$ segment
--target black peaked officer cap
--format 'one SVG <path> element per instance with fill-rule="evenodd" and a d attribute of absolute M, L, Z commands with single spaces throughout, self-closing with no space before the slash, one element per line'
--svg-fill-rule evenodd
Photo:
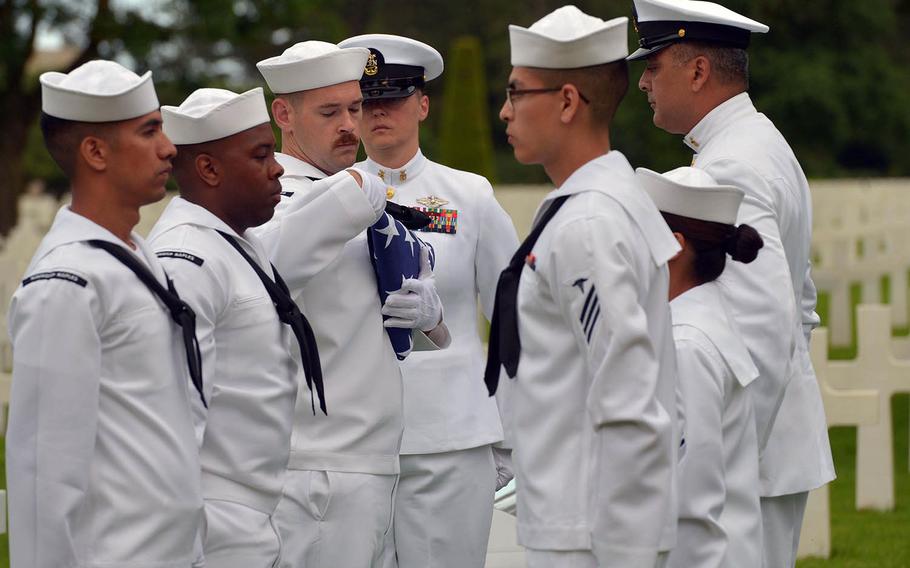
<path fill-rule="evenodd" d="M 650 21 L 642 22 L 638 21 L 638 15 L 633 4 L 633 24 L 639 35 L 639 49 L 630 55 L 627 60 L 631 61 L 643 59 L 656 52 L 676 42 L 689 41 L 696 41 L 714 44 L 721 46 L 744 49 L 748 47 L 752 34 L 750 30 L 728 25 L 713 23 L 686 21 Z"/>
<path fill-rule="evenodd" d="M 425 85 L 425 71 L 423 67 L 403 64 L 386 64 L 382 53 L 374 48 L 369 48 L 370 53 L 360 83 L 362 94 L 365 102 L 373 100 L 405 98 L 411 95 L 418 89 L 423 89 Z"/>

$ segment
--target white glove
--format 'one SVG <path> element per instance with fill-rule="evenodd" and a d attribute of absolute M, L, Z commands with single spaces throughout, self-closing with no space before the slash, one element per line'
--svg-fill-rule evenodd
<path fill-rule="evenodd" d="M 390 316 L 384 322 L 384 326 L 429 331 L 438 326 L 442 319 L 442 305 L 435 286 L 435 281 L 429 261 L 429 256 L 427 248 L 421 245 L 420 258 L 420 272 L 417 279 L 405 279 L 400 289 L 389 294 L 381 311 L 383 315 Z"/>
<path fill-rule="evenodd" d="M 360 176 L 362 180 L 361 187 L 371 206 L 376 214 L 376 221 L 384 213 L 386 204 L 388 185 L 377 176 L 359 168 L 347 168 L 350 170 L 357 172 Z"/>
<path fill-rule="evenodd" d="M 514 477 L 512 469 L 511 449 L 493 447 L 492 451 L 497 474 L 496 491 L 498 491 L 507 485 Z"/>

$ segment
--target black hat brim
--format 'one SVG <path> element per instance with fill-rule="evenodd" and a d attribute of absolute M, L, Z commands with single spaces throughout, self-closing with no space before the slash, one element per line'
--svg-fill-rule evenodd
<path fill-rule="evenodd" d="M 628 61 L 636 61 L 644 59 L 657 52 L 671 45 L 676 42 L 669 42 L 649 48 L 640 48 L 625 58 Z"/>

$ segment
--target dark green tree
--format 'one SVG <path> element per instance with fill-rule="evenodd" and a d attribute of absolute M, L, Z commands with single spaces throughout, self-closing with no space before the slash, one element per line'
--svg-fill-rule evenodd
<path fill-rule="evenodd" d="M 441 122 L 439 130 L 439 161 L 451 167 L 476 173 L 494 181 L 495 174 L 486 85 L 481 44 L 477 37 L 463 36 L 454 41 L 449 51 L 449 62 L 445 75 L 445 89 Z"/>
<path fill-rule="evenodd" d="M 154 16 L 138 7 L 113 9 L 108 0 L 100 0 L 96 3 L 75 2 L 62 0 L 3 0 L 0 4 L 0 107 L 0 122 L 0 235 L 7 233 L 16 223 L 18 197 L 27 182 L 26 164 L 35 164 L 38 172 L 55 171 L 49 166 L 45 155 L 26 155 L 31 138 L 33 148 L 36 141 L 35 126 L 40 110 L 40 94 L 37 73 L 48 69 L 33 69 L 28 65 L 35 53 L 35 38 L 40 28 L 46 26 L 61 32 L 69 45 L 77 46 L 64 71 L 69 70 L 95 57 L 113 58 L 125 54 L 142 63 L 159 41 L 168 37 L 167 29 L 155 21 Z"/>

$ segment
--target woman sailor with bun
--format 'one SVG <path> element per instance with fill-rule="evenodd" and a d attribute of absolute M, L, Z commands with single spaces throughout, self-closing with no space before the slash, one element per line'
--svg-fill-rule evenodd
<path fill-rule="evenodd" d="M 683 249 L 669 262 L 669 295 L 678 368 L 678 385 L 684 426 L 679 455 L 679 521 L 676 546 L 671 552 L 667 566 L 691 568 L 719 567 L 760 568 L 762 563 L 762 530 L 759 494 L 758 449 L 752 403 L 746 387 L 759 374 L 734 324 L 733 307 L 725 304 L 721 290 L 724 283 L 716 281 L 724 269 L 728 255 L 735 261 L 750 263 L 764 244 L 756 230 L 747 225 L 734 225 L 744 192 L 736 187 L 718 185 L 710 175 L 699 169 L 684 167 L 661 174 L 639 167 L 637 177 L 656 204 Z"/>

